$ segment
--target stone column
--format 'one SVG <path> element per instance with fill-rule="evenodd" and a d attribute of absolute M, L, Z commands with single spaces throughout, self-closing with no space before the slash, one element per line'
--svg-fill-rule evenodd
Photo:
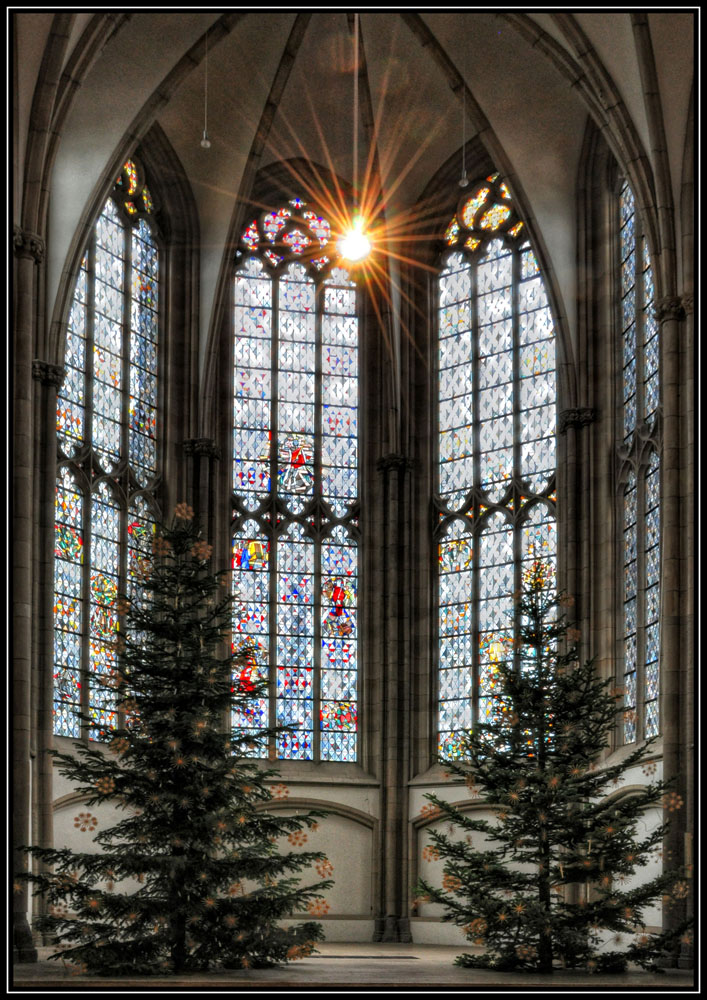
<path fill-rule="evenodd" d="M 44 258 L 44 242 L 39 235 L 14 227 L 13 247 L 16 260 L 14 294 L 15 327 L 14 331 L 13 440 L 14 452 L 13 487 L 13 808 L 14 871 L 18 874 L 27 870 L 28 858 L 17 847 L 30 844 L 31 772 L 30 750 L 32 715 L 31 706 L 32 658 L 32 592 L 33 570 L 32 532 L 33 514 L 33 403 L 32 357 L 35 338 L 38 286 L 37 268 Z M 28 887 L 20 882 L 13 884 L 13 912 L 14 958 L 21 962 L 36 961 L 37 955 L 28 921 Z"/>
<path fill-rule="evenodd" d="M 403 630 L 409 626 L 405 612 L 409 605 L 409 570 L 404 529 L 406 514 L 405 489 L 409 460 L 399 454 L 389 454 L 379 461 L 378 468 L 383 480 L 383 589 L 379 619 L 382 641 L 382 688 L 383 692 L 381 792 L 381 888 L 374 937 L 378 941 L 411 941 L 404 874 L 407 856 L 407 791 L 408 729 L 405 723 L 406 695 L 411 681 L 409 664 L 405 662 Z"/>
<path fill-rule="evenodd" d="M 36 487 L 38 515 L 35 526 L 35 537 L 37 577 L 35 584 L 37 622 L 33 677 L 33 748 L 36 752 L 33 770 L 33 840 L 41 847 L 53 847 L 53 763 L 49 751 L 53 745 L 53 651 L 54 629 L 53 594 L 53 549 L 56 466 L 56 410 L 57 394 L 66 372 L 63 367 L 35 359 L 32 366 L 32 373 L 37 387 L 35 413 L 37 428 L 35 447 Z M 45 911 L 45 901 L 36 896 L 37 913 L 33 913 L 33 919 Z"/>
<path fill-rule="evenodd" d="M 588 480 L 589 466 L 589 449 L 578 434 L 580 430 L 596 420 L 595 410 L 590 407 L 575 407 L 562 410 L 558 416 L 558 434 L 566 436 L 564 492 L 561 496 L 558 488 L 558 497 L 566 509 L 558 508 L 558 517 L 564 530 L 563 551 L 563 564 L 566 568 L 565 585 L 569 593 L 577 601 L 573 613 L 581 619 L 584 627 L 587 623 L 589 608 L 589 589 L 582 568 L 587 566 L 586 554 L 581 551 L 583 541 L 586 537 L 586 526 L 589 522 L 589 512 L 586 508 L 586 498 L 590 491 L 590 484 Z"/>
<path fill-rule="evenodd" d="M 661 326 L 662 451 L 661 460 L 661 500 L 662 512 L 661 535 L 661 631 L 660 665 L 661 687 L 660 714 L 663 737 L 663 778 L 674 781 L 673 790 L 687 801 L 686 770 L 687 753 L 685 720 L 681 714 L 685 684 L 685 666 L 681 638 L 681 625 L 685 595 L 681 561 L 682 514 L 683 506 L 680 460 L 681 431 L 680 423 L 680 339 L 684 310 L 679 297 L 666 297 L 656 302 L 656 316 Z M 686 820 L 685 807 L 675 812 L 664 814 L 671 823 L 663 843 L 665 865 L 671 867 L 684 863 Z M 663 928 L 674 928 L 684 915 L 684 901 L 678 901 L 663 908 Z"/>
<path fill-rule="evenodd" d="M 683 668 L 683 685 L 681 693 L 681 726 L 685 747 L 685 759 L 682 768 L 685 784 L 685 833 L 684 860 L 688 870 L 689 896 L 685 901 L 688 914 L 694 914 L 694 874 L 693 863 L 695 805 L 694 790 L 696 786 L 694 768 L 695 658 L 694 641 L 695 615 L 694 610 L 696 542 L 694 529 L 695 501 L 694 478 L 694 430 L 695 424 L 694 395 L 694 326 L 693 293 L 682 296 L 682 303 L 685 314 L 681 383 L 684 388 L 684 400 L 682 418 L 685 426 L 683 476 L 685 500 L 683 522 L 685 596 L 681 645 Z M 694 946 L 683 942 L 678 963 L 679 967 L 692 968 L 694 964 Z"/>
<path fill-rule="evenodd" d="M 187 495 L 186 500 L 193 508 L 201 523 L 206 538 L 214 540 L 214 512 L 217 508 L 215 494 L 215 474 L 214 463 L 220 459 L 222 453 L 212 438 L 194 438 L 183 441 L 183 451 L 189 463 L 186 480 L 187 484 Z"/>
<path fill-rule="evenodd" d="M 591 489 L 590 474 L 590 449 L 584 435 L 578 432 L 596 420 L 595 409 L 588 407 L 573 407 L 561 411 L 558 416 L 558 434 L 566 436 L 566 457 L 565 492 L 561 494 L 558 488 L 558 497 L 565 509 L 558 505 L 558 514 L 565 531 L 563 563 L 567 568 L 566 588 L 575 601 L 567 616 L 573 618 L 581 625 L 583 647 L 588 655 L 587 642 L 591 618 L 591 581 L 589 553 L 584 549 L 590 537 L 590 511 L 587 500 Z M 570 903 L 579 903 L 582 890 L 578 884 L 573 884 L 565 890 L 564 901 Z"/>

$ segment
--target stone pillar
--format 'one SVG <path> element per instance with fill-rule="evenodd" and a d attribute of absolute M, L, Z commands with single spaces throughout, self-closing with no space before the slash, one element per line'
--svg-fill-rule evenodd
<path fill-rule="evenodd" d="M 194 438 L 183 441 L 183 451 L 189 463 L 186 480 L 187 484 L 187 495 L 186 500 L 194 509 L 196 517 L 200 520 L 206 539 L 214 539 L 214 512 L 217 508 L 215 493 L 215 474 L 214 463 L 220 459 L 222 453 L 212 438 Z"/>
<path fill-rule="evenodd" d="M 693 293 L 682 296 L 682 303 L 685 314 L 681 375 L 681 384 L 685 390 L 682 419 L 685 430 L 683 472 L 682 479 L 685 498 L 683 521 L 683 555 L 685 595 L 681 644 L 681 654 L 683 665 L 683 684 L 681 694 L 681 726 L 685 747 L 685 757 L 682 768 L 685 784 L 685 830 L 684 859 L 688 875 L 689 895 L 685 901 L 687 913 L 694 914 L 694 863 L 693 858 L 695 815 L 694 731 L 695 695 L 695 656 L 694 641 L 695 615 L 694 611 L 696 542 L 695 536 L 694 443 L 695 414 L 694 407 L 694 326 Z M 692 968 L 694 964 L 694 946 L 683 941 L 678 962 L 679 967 Z"/>
<path fill-rule="evenodd" d="M 44 258 L 44 242 L 39 235 L 14 227 L 13 247 L 16 260 L 14 294 L 15 326 L 14 330 L 13 439 L 14 452 L 13 481 L 13 736 L 13 864 L 15 874 L 27 871 L 28 859 L 18 848 L 30 842 L 31 790 L 31 761 L 32 605 L 33 562 L 32 530 L 33 516 L 33 461 L 34 441 L 32 360 L 37 314 L 38 280 L 37 268 Z M 13 915 L 14 959 L 21 962 L 37 961 L 37 955 L 28 921 L 28 887 L 18 882 L 13 884 Z"/>
<path fill-rule="evenodd" d="M 586 498 L 590 491 L 589 472 L 589 449 L 577 432 L 596 420 L 595 409 L 588 407 L 575 407 L 562 410 L 558 416 L 558 434 L 566 436 L 564 493 L 558 495 L 562 503 L 558 508 L 558 518 L 564 533 L 562 550 L 563 565 L 566 569 L 566 579 L 564 583 L 569 593 L 576 601 L 573 612 L 585 628 L 588 623 L 589 607 L 589 594 L 588 583 L 581 569 L 587 565 L 586 555 L 580 550 L 587 531 L 582 527 L 589 523 L 589 512 L 586 508 Z"/>
<path fill-rule="evenodd" d="M 680 339 L 684 310 L 679 297 L 666 297 L 656 302 L 656 316 L 661 326 L 662 449 L 661 462 L 661 499 L 662 513 L 661 536 L 661 636 L 660 663 L 661 689 L 660 713 L 663 738 L 663 777 L 674 782 L 673 789 L 686 803 L 687 795 L 685 766 L 687 758 L 686 729 L 682 714 L 686 667 L 681 646 L 681 625 L 685 595 L 681 561 L 682 514 L 683 508 L 680 457 L 681 433 L 680 420 Z M 668 868 L 684 864 L 686 812 L 684 808 L 664 815 L 670 824 L 663 843 L 665 863 Z M 663 907 L 663 928 L 674 928 L 684 916 L 685 906 L 682 900 Z"/>
<path fill-rule="evenodd" d="M 409 737 L 406 721 L 406 693 L 410 688 L 410 670 L 404 656 L 404 629 L 410 627 L 404 611 L 409 607 L 409 573 L 404 528 L 406 515 L 405 490 L 409 461 L 403 455 L 391 454 L 381 459 L 377 465 L 383 479 L 383 590 L 379 619 L 382 641 L 382 688 L 383 692 L 381 792 L 381 887 L 374 936 L 375 941 L 411 941 L 407 903 L 406 869 L 408 824 L 407 819 L 407 768 Z"/>
<path fill-rule="evenodd" d="M 558 507 L 558 518 L 564 529 L 563 558 L 567 571 L 567 578 L 564 582 L 568 592 L 576 601 L 567 616 L 581 625 L 582 642 L 586 655 L 590 655 L 587 642 L 591 619 L 591 585 L 590 562 L 587 552 L 583 550 L 588 541 L 591 512 L 587 500 L 591 489 L 590 474 L 590 449 L 584 435 L 578 432 L 596 420 L 595 409 L 588 407 L 574 407 L 562 410 L 558 416 L 558 434 L 566 436 L 565 454 L 566 458 L 565 491 L 557 494 L 562 503 Z M 575 883 L 565 889 L 564 902 L 579 904 L 582 889 Z"/>
<path fill-rule="evenodd" d="M 53 651 L 54 629 L 53 596 L 53 548 L 56 465 L 56 408 L 57 394 L 66 372 L 63 367 L 35 359 L 32 368 L 33 377 L 37 386 L 35 412 L 37 427 L 35 447 L 36 489 L 38 515 L 35 526 L 35 538 L 37 578 L 35 582 L 37 621 L 33 677 L 33 748 L 36 752 L 33 770 L 33 840 L 41 847 L 53 847 L 53 761 L 49 753 L 53 745 Z M 35 896 L 36 913 L 33 918 L 44 913 L 45 901 Z"/>

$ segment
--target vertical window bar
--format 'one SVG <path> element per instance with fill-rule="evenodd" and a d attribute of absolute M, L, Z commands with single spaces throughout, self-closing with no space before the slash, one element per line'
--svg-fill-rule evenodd
<path fill-rule="evenodd" d="M 278 422 L 279 378 L 279 293 L 280 285 L 279 278 L 272 278 L 272 294 L 271 335 L 272 353 L 271 363 L 270 472 L 270 529 L 271 533 L 269 587 L 269 643 L 268 666 L 268 723 L 273 726 L 277 718 L 277 680 L 279 667 L 278 644 L 278 568 L 280 535 L 278 511 L 278 467 L 279 445 Z M 272 735 L 269 739 L 269 750 L 271 758 L 277 756 L 277 747 L 276 740 Z"/>
<path fill-rule="evenodd" d="M 315 511 L 314 560 L 314 603 L 313 682 L 312 717 L 313 730 L 312 745 L 313 759 L 318 762 L 321 758 L 322 701 L 321 696 L 322 615 L 321 574 L 322 544 L 322 534 L 320 512 L 318 502 Z M 315 365 L 314 450 L 313 458 L 314 470 L 314 481 L 313 496 L 317 502 L 323 495 L 322 478 L 322 318 L 324 302 L 324 286 L 319 280 L 315 285 Z"/>

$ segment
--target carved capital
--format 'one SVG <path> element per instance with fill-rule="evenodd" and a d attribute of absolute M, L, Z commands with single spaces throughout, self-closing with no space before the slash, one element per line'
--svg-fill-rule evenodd
<path fill-rule="evenodd" d="M 395 453 L 390 453 L 381 457 L 377 462 L 377 469 L 382 472 L 395 471 L 405 471 L 412 467 L 412 460 L 403 455 Z"/>
<path fill-rule="evenodd" d="M 23 229 L 19 226 L 15 226 L 13 232 L 13 249 L 16 257 L 23 257 L 32 259 L 37 263 L 43 262 L 45 251 L 45 242 L 39 235 Z"/>
<path fill-rule="evenodd" d="M 682 301 L 683 309 L 686 315 L 692 314 L 694 309 L 694 297 L 693 293 L 689 293 L 682 296 Z"/>
<path fill-rule="evenodd" d="M 205 438 L 197 438 L 193 439 L 186 439 L 183 443 L 182 447 L 185 455 L 213 458 L 217 460 L 221 458 L 221 450 L 218 448 L 213 439 Z"/>
<path fill-rule="evenodd" d="M 32 363 L 32 377 L 44 385 L 56 387 L 57 391 L 60 388 L 65 376 L 65 371 L 64 367 L 52 364 L 35 358 Z"/>
<path fill-rule="evenodd" d="M 685 318 L 685 310 L 683 304 L 683 300 L 677 296 L 669 296 L 661 299 L 656 302 L 654 308 L 654 313 L 655 317 L 660 324 L 671 320 L 675 320 L 679 321 Z"/>
<path fill-rule="evenodd" d="M 587 407 L 578 407 L 566 409 L 560 412 L 558 420 L 558 431 L 562 434 L 566 433 L 568 428 L 581 428 L 596 421 L 596 412 L 593 408 Z"/>

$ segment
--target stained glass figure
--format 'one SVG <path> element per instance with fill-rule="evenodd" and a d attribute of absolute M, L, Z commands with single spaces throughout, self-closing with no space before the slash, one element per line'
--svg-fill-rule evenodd
<path fill-rule="evenodd" d="M 122 588 L 138 599 L 149 560 L 157 508 L 149 492 L 158 472 L 157 436 L 160 269 L 159 249 L 152 222 L 153 202 L 136 159 L 127 160 L 94 227 L 79 269 L 67 325 L 64 357 L 66 376 L 57 398 L 57 437 L 59 468 L 55 516 L 54 607 L 54 732 L 61 736 L 90 738 L 116 724 L 115 703 L 92 683 L 97 676 L 109 677 L 116 669 L 117 594 Z M 91 715 L 91 723 L 83 733 L 77 713 L 81 710 Z"/>
<path fill-rule="evenodd" d="M 648 246 L 630 186 L 623 181 L 618 200 L 619 234 L 617 256 L 621 294 L 620 304 L 622 385 L 621 402 L 622 460 L 628 469 L 620 510 L 623 523 L 623 581 L 622 590 L 624 671 L 624 740 L 628 743 L 658 734 L 660 728 L 659 709 L 660 676 L 659 672 L 660 542 L 660 459 L 659 455 L 660 353 L 659 327 L 655 315 L 655 287 Z"/>
<path fill-rule="evenodd" d="M 268 682 L 269 697 L 254 701 L 250 715 L 233 719 L 234 726 L 254 730 L 273 722 L 293 725 L 294 731 L 279 738 L 273 752 L 281 759 L 349 761 L 357 760 L 357 662 L 358 658 L 356 528 L 354 511 L 358 493 L 358 327 L 355 283 L 321 251 L 332 239 L 330 222 L 295 197 L 286 206 L 265 213 L 248 226 L 241 241 L 253 252 L 268 242 L 277 249 L 250 253 L 235 273 L 233 501 L 236 515 L 234 542 L 234 644 L 257 643 L 249 669 Z M 263 261 L 280 265 L 274 273 Z"/>
<path fill-rule="evenodd" d="M 508 619 L 512 594 L 530 564 L 544 559 L 548 566 L 548 586 L 553 585 L 556 546 L 554 512 L 556 373 L 553 320 L 540 268 L 505 183 L 495 173 L 464 194 L 443 239 L 447 245 L 438 282 L 438 493 L 442 518 L 439 539 L 439 748 L 444 757 L 460 753 L 460 730 L 472 727 L 474 719 L 490 720 L 499 661 L 514 653 Z M 467 565 L 453 562 L 461 546 L 469 552 Z M 465 513 L 445 528 L 444 512 Z"/>

